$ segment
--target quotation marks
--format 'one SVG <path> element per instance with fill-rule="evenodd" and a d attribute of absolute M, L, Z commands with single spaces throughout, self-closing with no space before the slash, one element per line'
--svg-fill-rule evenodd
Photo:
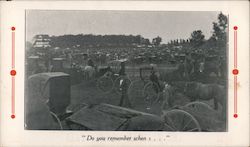
<path fill-rule="evenodd" d="M 114 136 L 105 136 L 107 137 L 102 136 L 98 136 L 86 135 L 88 136 L 83 135 L 81 136 L 83 141 L 94 142 L 101 142 L 106 141 L 110 142 L 119 141 L 151 141 L 158 142 L 158 141 L 160 142 L 167 141 L 167 138 L 171 137 L 168 135 L 164 136 L 166 137 L 158 138 L 154 138 L 148 137 L 148 138 L 143 136 L 137 135 L 139 136 L 127 136 L 125 135 L 120 137 Z"/>

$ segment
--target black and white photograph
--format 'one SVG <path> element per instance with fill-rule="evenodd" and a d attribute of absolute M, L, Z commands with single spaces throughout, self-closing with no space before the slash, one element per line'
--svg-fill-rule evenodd
<path fill-rule="evenodd" d="M 228 28 L 229 15 L 219 11 L 150 11 L 120 10 L 25 10 L 25 52 L 24 117 L 24 130 L 57 130 L 68 131 L 72 130 L 85 131 L 153 131 L 180 132 L 228 132 L 228 43 L 229 39 Z"/>

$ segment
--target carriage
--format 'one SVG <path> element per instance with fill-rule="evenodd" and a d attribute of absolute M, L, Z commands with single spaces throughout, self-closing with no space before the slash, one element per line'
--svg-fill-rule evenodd
<path fill-rule="evenodd" d="M 43 74 L 33 75 L 29 80 L 29 87 L 38 88 L 37 91 L 28 90 L 30 102 L 34 102 L 28 110 L 28 114 L 26 110 L 26 120 L 33 120 L 32 125 L 37 127 L 34 129 L 45 129 L 35 125 L 46 123 L 46 129 L 51 130 L 61 129 L 62 130 L 98 130 L 113 131 L 117 130 L 122 131 L 224 131 L 223 123 L 216 111 L 212 109 L 209 105 L 202 102 L 192 102 L 176 107 L 172 107 L 160 113 L 154 113 L 137 110 L 130 108 L 126 108 L 105 103 L 91 104 L 80 103 L 71 107 L 71 110 L 68 106 L 70 101 L 70 79 L 69 75 L 62 73 L 41 73 Z M 36 118 L 32 119 L 33 116 L 41 117 L 39 115 L 47 115 L 46 120 L 40 121 Z M 38 103 L 33 101 L 40 100 L 47 103 Z M 65 84 L 60 84 L 60 87 L 56 86 L 55 83 L 67 83 Z M 61 106 L 62 101 L 66 105 Z M 46 105 L 46 107 L 41 107 L 42 105 Z M 41 109 L 37 109 L 39 105 Z M 42 91 L 38 89 L 43 89 Z"/>
<path fill-rule="evenodd" d="M 121 64 L 125 64 L 126 61 L 127 63 L 127 59 L 122 59 L 120 60 L 115 60 L 108 62 L 108 66 L 100 68 L 99 71 L 96 83 L 98 90 L 103 93 L 108 93 L 114 90 L 117 94 L 121 95 L 122 91 L 121 87 L 122 82 L 126 82 L 128 86 L 129 84 L 130 86 L 131 81 L 129 77 L 126 75 L 122 75 L 118 72 L 120 72 Z"/>
<path fill-rule="evenodd" d="M 133 80 L 130 85 L 128 90 L 128 94 L 133 104 L 134 102 L 134 100 L 141 100 L 146 102 L 148 106 L 147 109 L 150 109 L 150 106 L 153 101 L 157 100 L 159 96 L 159 94 L 161 90 L 161 85 L 156 81 L 152 81 L 152 75 L 155 75 L 155 77 L 160 76 L 156 74 L 158 74 L 157 67 L 155 64 L 151 64 L 149 65 L 145 65 L 140 67 L 139 70 L 139 79 Z"/>
<path fill-rule="evenodd" d="M 119 131 L 202 131 L 202 126 L 195 117 L 188 112 L 183 109 L 173 109 L 169 111 L 165 112 L 161 115 L 157 115 L 143 112 L 128 108 L 102 103 L 100 104 L 90 106 L 86 104 L 82 104 L 82 107 L 74 112 L 74 114 L 69 117 L 65 120 L 66 122 L 64 127 L 68 129 L 77 130 L 95 130 L 114 131 L 118 130 Z M 186 110 L 187 109 L 192 105 L 186 106 Z M 190 112 L 192 111 L 190 108 Z M 82 116 L 88 116 L 86 117 Z"/>
<path fill-rule="evenodd" d="M 136 110 L 134 109 L 122 107 L 105 103 L 96 104 L 92 105 L 82 103 L 76 108 L 74 110 L 71 115 L 63 120 L 55 119 L 58 123 L 62 130 L 90 130 L 113 131 L 176 131 L 185 132 L 218 131 L 222 131 L 226 128 L 223 128 L 223 121 L 220 119 L 218 114 L 208 105 L 202 102 L 192 102 L 178 108 L 172 108 L 169 110 L 165 111 L 161 114 L 154 114 Z"/>

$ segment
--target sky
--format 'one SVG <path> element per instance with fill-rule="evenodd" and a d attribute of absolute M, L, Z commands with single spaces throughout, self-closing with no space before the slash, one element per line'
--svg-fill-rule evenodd
<path fill-rule="evenodd" d="M 31 41 L 33 37 L 37 34 L 45 34 L 57 36 L 67 34 L 83 34 L 106 35 L 113 34 L 136 35 L 140 35 L 151 40 L 155 37 L 159 36 L 162 38 L 162 42 L 165 43 L 173 39 L 188 39 L 194 30 L 201 30 L 207 39 L 212 35 L 213 27 L 212 23 L 217 21 L 217 17 L 220 12 L 212 11 L 209 12 L 205 11 L 196 11 L 198 12 L 190 11 L 96 11 L 76 10 L 78 11 L 70 10 L 27 10 L 26 13 L 26 35 L 27 41 Z"/>

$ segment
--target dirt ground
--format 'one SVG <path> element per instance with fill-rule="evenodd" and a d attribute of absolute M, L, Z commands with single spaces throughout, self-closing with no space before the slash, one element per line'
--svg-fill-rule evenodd
<path fill-rule="evenodd" d="M 67 108 L 71 110 L 72 110 L 83 103 L 84 104 L 96 104 L 105 103 L 114 105 L 118 105 L 121 98 L 122 97 L 118 93 L 113 90 L 107 93 L 105 93 L 99 90 L 96 85 L 96 81 L 94 80 L 92 81 L 83 81 L 82 83 L 75 85 L 71 86 L 71 105 Z M 161 116 L 162 114 L 161 106 L 162 102 L 162 94 L 161 92 L 158 96 L 159 101 L 154 101 L 154 99 L 148 100 L 144 97 L 142 95 L 142 88 L 138 87 L 132 90 L 132 92 L 128 91 L 129 98 L 132 105 L 132 109 Z M 218 111 L 207 111 L 206 109 L 202 110 L 199 112 L 194 111 L 190 111 L 194 116 L 198 117 L 198 120 L 204 128 L 208 128 L 204 130 L 210 129 L 216 131 L 225 131 L 226 129 L 226 125 L 225 121 L 222 121 L 219 115 L 221 109 L 220 107 Z M 182 94 L 181 93 L 177 93 L 174 97 L 174 106 L 183 106 L 191 102 L 190 101 L 190 100 Z M 213 100 L 209 100 L 211 101 L 201 101 L 207 104 L 213 108 Z M 170 111 L 173 108 L 169 108 Z M 209 121 L 209 123 L 206 122 Z"/>

